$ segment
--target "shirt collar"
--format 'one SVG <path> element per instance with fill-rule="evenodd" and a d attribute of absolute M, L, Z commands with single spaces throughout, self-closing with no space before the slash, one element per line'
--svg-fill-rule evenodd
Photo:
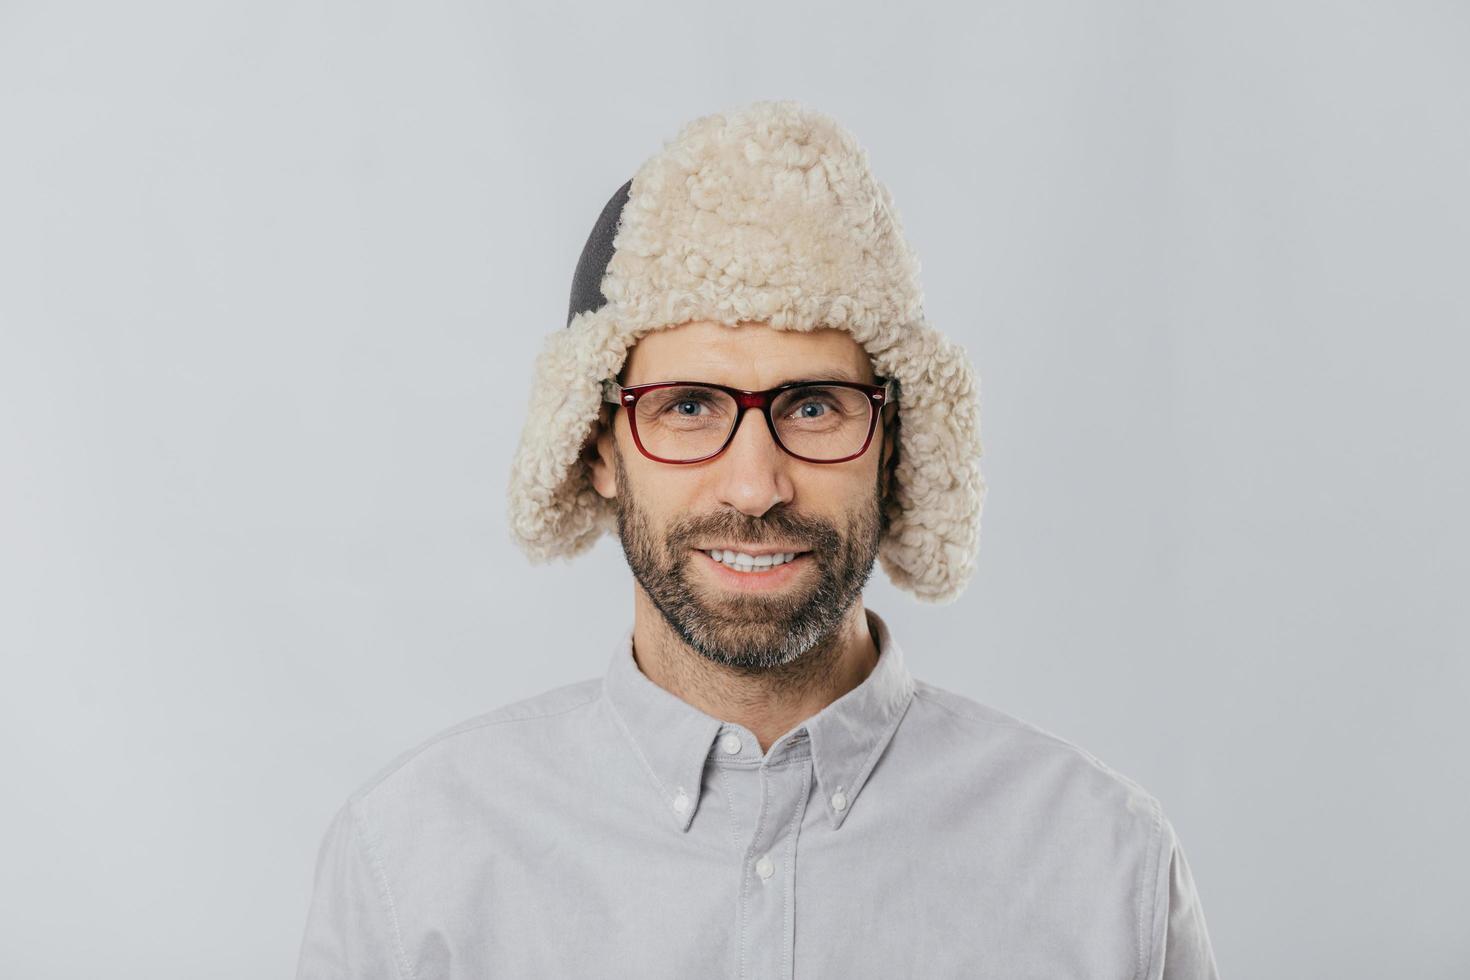
<path fill-rule="evenodd" d="M 740 741 L 739 756 L 755 761 L 762 759 L 758 743 L 748 728 L 712 717 L 651 681 L 639 668 L 633 656 L 633 630 L 631 626 L 619 637 L 604 680 L 603 694 L 651 782 L 655 805 L 682 830 L 687 830 L 700 803 L 704 768 L 719 739 L 733 733 Z M 902 651 L 882 618 L 869 607 L 865 611 L 878 654 L 877 664 L 863 682 L 784 735 L 771 746 L 772 756 L 808 738 L 821 800 L 832 829 L 839 828 L 851 810 L 868 777 L 911 702 L 915 686 Z"/>

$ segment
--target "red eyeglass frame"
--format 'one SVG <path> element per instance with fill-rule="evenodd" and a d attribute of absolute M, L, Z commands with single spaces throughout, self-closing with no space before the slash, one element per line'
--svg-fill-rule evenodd
<path fill-rule="evenodd" d="M 636 445 L 648 459 L 677 466 L 703 462 L 722 454 L 733 440 L 747 409 L 758 408 L 765 418 L 773 440 L 786 454 L 807 462 L 822 464 L 847 462 L 862 456 L 869 448 L 883 408 L 898 401 L 899 385 L 897 379 L 878 377 L 877 384 L 813 380 L 792 382 L 764 391 L 750 391 L 702 381 L 680 381 L 660 382 L 624 387 L 613 378 L 605 379 L 602 384 L 603 402 L 632 409 L 645 393 L 664 388 L 697 385 L 725 392 L 735 399 L 737 406 L 736 419 L 725 441 L 716 451 L 694 460 L 672 460 L 653 455 L 643 445 L 637 431 L 636 412 L 628 412 L 630 428 Z M 771 416 L 770 408 L 777 395 L 794 388 L 835 386 L 856 389 L 868 395 L 870 407 L 869 429 L 862 447 L 854 454 L 837 459 L 814 459 L 797 454 L 782 443 Z"/>

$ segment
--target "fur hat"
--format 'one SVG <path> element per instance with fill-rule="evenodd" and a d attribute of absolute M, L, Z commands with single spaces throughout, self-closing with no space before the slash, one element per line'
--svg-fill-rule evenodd
<path fill-rule="evenodd" d="M 700 319 L 733 325 L 752 320 L 788 330 L 845 329 L 869 352 L 877 375 L 898 380 L 899 426 L 896 466 L 887 509 L 890 527 L 880 545 L 879 561 L 893 584 L 928 602 L 950 602 L 963 591 L 974 571 L 985 485 L 980 471 L 979 386 L 964 349 L 929 326 L 923 315 L 918 261 L 905 241 L 890 193 L 871 175 L 865 150 L 836 121 L 793 100 L 759 102 L 690 122 L 613 195 L 594 228 L 574 276 L 568 326 L 548 337 L 537 361 L 529 411 L 509 478 L 508 517 L 513 538 L 535 564 L 585 553 L 605 531 L 616 534 L 616 503 L 595 491 L 580 455 L 603 405 L 601 382 L 618 374 L 631 347 L 646 333 Z"/>

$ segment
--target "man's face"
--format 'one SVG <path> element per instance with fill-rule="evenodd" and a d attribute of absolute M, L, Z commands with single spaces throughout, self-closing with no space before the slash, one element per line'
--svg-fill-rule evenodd
<path fill-rule="evenodd" d="M 813 464 L 788 455 L 775 443 L 759 411 L 746 412 L 729 446 L 720 455 L 700 463 L 677 465 L 648 460 L 634 444 L 626 412 L 608 405 L 589 467 L 597 491 L 617 502 L 620 539 L 632 573 L 663 618 L 688 646 L 716 663 L 753 673 L 786 665 L 813 648 L 840 626 L 868 580 L 888 521 L 882 507 L 886 469 L 894 447 L 881 421 L 865 454 L 845 463 Z M 631 351 L 621 378 L 624 385 L 677 380 L 703 381 L 760 391 L 794 380 L 875 380 L 868 354 L 847 332 L 833 329 L 808 332 L 778 330 L 754 322 L 732 327 L 710 322 L 692 322 L 646 335 Z M 769 571 L 743 572 L 721 566 L 706 551 L 743 548 L 802 552 L 793 564 Z"/>

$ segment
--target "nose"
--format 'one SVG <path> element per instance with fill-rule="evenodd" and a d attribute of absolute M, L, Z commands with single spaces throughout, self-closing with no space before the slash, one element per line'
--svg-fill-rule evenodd
<path fill-rule="evenodd" d="M 760 410 L 752 408 L 743 411 L 731 442 L 715 462 L 719 468 L 718 491 L 720 502 L 752 516 L 761 516 L 769 509 L 792 499 L 794 488 L 789 471 L 789 464 L 794 461 L 775 441 Z"/>

